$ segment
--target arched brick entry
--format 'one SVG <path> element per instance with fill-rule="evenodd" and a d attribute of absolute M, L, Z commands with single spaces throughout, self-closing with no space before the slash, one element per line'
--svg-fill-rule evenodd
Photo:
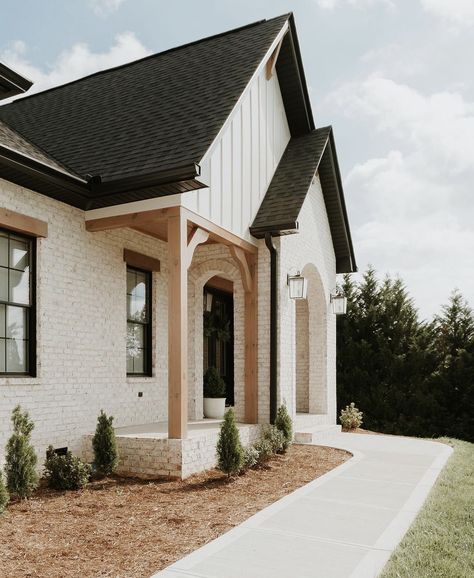
<path fill-rule="evenodd" d="M 296 405 L 296 412 L 308 412 L 312 414 L 327 414 L 327 403 L 327 306 L 326 293 L 319 272 L 314 264 L 306 264 L 301 273 L 308 281 L 308 289 L 307 300 L 297 301 L 295 305 L 295 345 Z"/>
<path fill-rule="evenodd" d="M 233 282 L 234 314 L 234 392 L 235 403 L 234 408 L 237 420 L 243 421 L 245 413 L 244 384 L 244 347 L 245 341 L 244 322 L 245 296 L 240 273 L 226 246 L 218 246 L 213 248 L 203 247 L 197 250 L 188 274 L 188 405 L 189 419 L 202 419 L 203 414 L 203 289 L 205 284 L 214 276 L 218 276 Z"/>

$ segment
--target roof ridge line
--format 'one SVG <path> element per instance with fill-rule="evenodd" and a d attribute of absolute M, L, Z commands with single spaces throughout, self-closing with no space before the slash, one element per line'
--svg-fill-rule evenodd
<path fill-rule="evenodd" d="M 82 81 L 86 79 L 117 70 L 133 65 L 137 63 L 161 56 L 172 52 L 181 49 L 208 41 L 234 33 L 284 17 L 290 18 L 293 12 L 289 12 L 269 19 L 262 19 L 242 26 L 209 36 L 198 39 L 194 41 L 177 46 L 169 48 L 160 52 L 154 53 L 135 60 L 95 72 L 77 79 L 52 87 L 36 93 L 26 95 L 7 104 L 1 105 L 6 107 L 13 105 L 18 102 L 33 98 L 38 96 Z"/>

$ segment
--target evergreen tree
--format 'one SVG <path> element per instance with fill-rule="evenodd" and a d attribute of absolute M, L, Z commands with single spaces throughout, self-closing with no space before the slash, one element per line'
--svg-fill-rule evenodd
<path fill-rule="evenodd" d="M 229 476 L 235 475 L 239 473 L 243 466 L 244 460 L 244 451 L 241 444 L 239 432 L 236 423 L 234 413 L 232 407 L 226 411 L 219 435 L 216 449 L 218 460 L 218 468 Z"/>
<path fill-rule="evenodd" d="M 115 432 L 113 426 L 113 416 L 109 417 L 101 410 L 98 420 L 95 434 L 93 438 L 92 443 L 94 454 L 94 463 L 96 470 L 99 475 L 106 476 L 112 474 L 115 470 L 118 464 L 118 453 Z"/>
<path fill-rule="evenodd" d="M 2 473 L 0 470 L 0 515 L 4 512 L 9 502 L 9 494 L 4 482 Z"/>
<path fill-rule="evenodd" d="M 22 412 L 19 405 L 13 410 L 11 419 L 13 426 L 13 433 L 8 442 L 6 448 L 6 463 L 5 468 L 8 488 L 10 493 L 23 498 L 29 497 L 38 485 L 38 476 L 36 471 L 37 457 L 31 442 L 31 434 L 34 428 L 34 424 L 30 418 L 27 412 Z"/>
<path fill-rule="evenodd" d="M 275 427 L 282 433 L 284 441 L 283 446 L 283 452 L 285 452 L 291 444 L 293 439 L 293 430 L 292 421 L 290 416 L 285 405 L 283 404 L 278 408 L 275 423 Z"/>

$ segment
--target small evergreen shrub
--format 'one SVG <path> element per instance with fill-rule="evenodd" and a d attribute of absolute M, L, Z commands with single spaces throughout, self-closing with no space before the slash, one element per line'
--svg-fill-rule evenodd
<path fill-rule="evenodd" d="M 363 413 L 359 411 L 354 402 L 351 402 L 351 404 L 342 409 L 339 417 L 341 424 L 343 428 L 348 430 L 355 429 L 361 426 L 363 422 Z"/>
<path fill-rule="evenodd" d="M 9 494 L 4 482 L 3 475 L 1 471 L 0 472 L 0 515 L 4 512 L 9 502 Z"/>
<path fill-rule="evenodd" d="M 204 397 L 209 398 L 226 398 L 226 386 L 225 382 L 218 372 L 216 368 L 211 366 L 206 371 L 204 377 L 204 384 L 203 393 Z"/>
<path fill-rule="evenodd" d="M 225 413 L 218 440 L 217 445 L 218 468 L 229 476 L 238 474 L 242 468 L 244 461 L 244 451 L 242 447 L 233 409 L 228 409 Z"/>
<path fill-rule="evenodd" d="M 253 446 L 256 451 L 258 455 L 258 465 L 261 465 L 268 461 L 274 454 L 273 448 L 271 443 L 266 437 L 261 437 Z"/>
<path fill-rule="evenodd" d="M 77 457 L 73 456 L 71 452 L 67 451 L 65 455 L 59 455 L 55 452 L 53 447 L 49 446 L 47 452 L 47 457 L 44 465 L 45 469 L 45 474 L 44 476 L 47 481 L 49 487 L 58 490 L 77 490 L 82 488 L 88 483 L 91 473 L 91 467 Z"/>
<path fill-rule="evenodd" d="M 249 446 L 244 449 L 244 456 L 242 470 L 250 469 L 254 467 L 258 464 L 259 460 L 259 454 L 257 450 L 254 446 Z"/>
<path fill-rule="evenodd" d="M 273 425 L 267 424 L 262 427 L 261 434 L 262 438 L 268 441 L 270 445 L 273 454 L 282 453 L 285 443 L 285 439 L 283 433 Z"/>
<path fill-rule="evenodd" d="M 113 417 L 107 415 L 101 410 L 98 420 L 95 434 L 93 438 L 92 443 L 94 454 L 94 465 L 98 475 L 105 476 L 112 474 L 115 470 L 118 464 L 118 453 L 116 439 L 113 424 Z"/>
<path fill-rule="evenodd" d="M 286 407 L 283 403 L 278 409 L 276 418 L 275 423 L 275 427 L 282 433 L 284 440 L 283 447 L 282 449 L 284 453 L 292 443 L 293 435 L 293 427 L 291 418 Z"/>
<path fill-rule="evenodd" d="M 22 412 L 21 407 L 19 405 L 13 410 L 11 420 L 13 424 L 13 433 L 8 442 L 6 448 L 6 462 L 5 469 L 7 481 L 7 485 L 9 492 L 22 498 L 26 498 L 30 496 L 38 485 L 38 475 L 36 471 L 37 457 L 31 442 L 31 434 L 34 428 L 34 424 L 27 412 Z"/>

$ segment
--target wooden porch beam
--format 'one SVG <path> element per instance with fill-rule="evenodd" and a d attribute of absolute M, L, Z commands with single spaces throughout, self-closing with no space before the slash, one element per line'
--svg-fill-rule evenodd
<path fill-rule="evenodd" d="M 186 256 L 186 266 L 187 270 L 190 267 L 193 257 L 195 251 L 198 245 L 206 242 L 209 238 L 209 232 L 206 231 L 198 227 L 192 233 L 190 237 L 189 241 L 187 245 Z"/>
<path fill-rule="evenodd" d="M 187 220 L 181 209 L 177 215 L 168 218 L 168 265 L 169 269 L 168 290 L 168 438 L 182 439 L 187 437 L 187 340 L 187 318 L 188 314 L 187 299 L 187 249 Z"/>
<path fill-rule="evenodd" d="M 131 213 L 109 217 L 105 217 L 96 219 L 92 219 L 85 222 L 86 230 L 90 232 L 96 232 L 120 228 L 126 227 L 137 228 L 144 226 L 149 226 L 156 222 L 166 220 L 167 218 L 175 216 L 179 213 L 180 207 L 170 207 L 168 208 L 151 210 L 147 211 Z"/>
<path fill-rule="evenodd" d="M 253 254 L 257 253 L 257 246 L 247 241 L 203 217 L 186 208 L 182 208 L 183 213 L 185 214 L 189 222 L 202 229 L 209 232 L 209 240 L 229 246 L 233 245 L 242 249 L 247 253 Z"/>
<path fill-rule="evenodd" d="M 245 252 L 239 247 L 232 245 L 229 248 L 231 254 L 238 266 L 240 271 L 245 292 L 252 292 L 254 283 L 252 273 L 251 273 Z"/>

